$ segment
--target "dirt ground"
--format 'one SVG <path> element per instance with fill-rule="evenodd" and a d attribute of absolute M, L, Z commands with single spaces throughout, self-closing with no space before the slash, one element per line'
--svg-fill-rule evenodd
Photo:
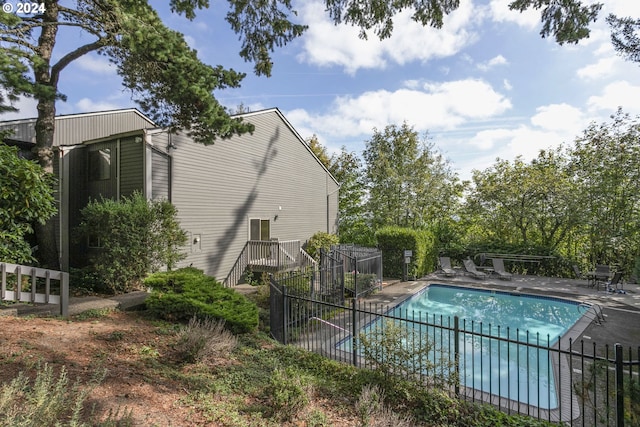
<path fill-rule="evenodd" d="M 86 385 L 101 369 L 106 369 L 106 378 L 89 394 L 88 407 L 95 406 L 95 413 L 105 416 L 110 413 L 129 411 L 136 425 L 181 426 L 203 425 L 204 421 L 186 405 L 179 402 L 186 392 L 178 382 L 154 375 L 148 358 L 172 358 L 172 339 L 162 336 L 156 326 L 132 313 L 114 312 L 105 317 L 92 319 L 68 321 L 51 318 L 22 318 L 6 316 L 0 318 L 0 384 L 8 382 L 21 371 L 33 376 L 39 364 L 49 364 L 57 375 L 64 366 L 71 382 L 78 381 Z"/>

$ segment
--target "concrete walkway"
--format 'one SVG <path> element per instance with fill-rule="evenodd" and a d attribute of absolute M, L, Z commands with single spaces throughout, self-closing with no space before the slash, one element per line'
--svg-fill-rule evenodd
<path fill-rule="evenodd" d="M 141 306 L 149 294 L 144 291 L 138 291 L 125 294 L 107 297 L 89 296 L 71 297 L 69 303 L 69 315 L 73 316 L 89 310 L 116 309 L 125 311 L 129 310 L 133 310 Z M 0 310 L 0 315 L 29 316 L 56 316 L 60 314 L 60 309 L 59 305 L 53 304 L 16 304 L 7 306 Z"/>

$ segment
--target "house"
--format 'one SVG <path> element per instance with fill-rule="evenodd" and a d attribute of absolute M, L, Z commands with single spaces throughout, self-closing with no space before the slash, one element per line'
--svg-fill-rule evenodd
<path fill-rule="evenodd" d="M 338 201 L 338 183 L 280 111 L 276 108 L 239 115 L 245 120 L 255 125 L 255 131 L 207 146 L 196 143 L 185 134 L 170 134 L 156 125 L 136 109 L 131 109 L 61 116 L 56 118 L 54 173 L 58 176 L 57 198 L 60 211 L 56 219 L 59 250 L 63 269 L 78 265 L 90 242 L 74 243 L 69 236 L 80 220 L 79 212 L 89 200 L 104 197 L 118 199 L 138 191 L 150 199 L 164 198 L 176 205 L 181 226 L 188 234 L 188 243 L 184 249 L 187 255 L 180 265 L 192 265 L 223 281 L 235 269 L 245 270 L 236 264 L 243 258 L 245 264 L 259 258 L 282 265 L 284 260 L 300 262 L 300 248 L 316 231 L 337 232 Z M 9 142 L 22 146 L 35 140 L 34 119 L 0 122 L 0 129 L 14 130 Z M 258 248 L 248 247 L 248 241 L 263 242 Z M 249 250 L 255 251 L 253 255 L 245 254 Z"/>

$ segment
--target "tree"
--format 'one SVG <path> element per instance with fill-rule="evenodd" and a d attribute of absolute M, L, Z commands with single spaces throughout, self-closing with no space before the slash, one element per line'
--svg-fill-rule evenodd
<path fill-rule="evenodd" d="M 640 19 L 633 19 L 629 17 L 625 18 L 620 18 L 612 14 L 607 17 L 607 21 L 612 29 L 612 43 L 616 51 L 628 60 L 634 62 L 640 63 Z"/>
<path fill-rule="evenodd" d="M 467 215 L 477 218 L 479 227 L 475 228 L 480 238 L 500 244 L 517 245 L 524 247 L 541 247 L 552 252 L 566 242 L 566 238 L 578 226 L 581 215 L 583 203 L 579 200 L 566 157 L 560 148 L 553 151 L 540 151 L 537 157 L 527 164 L 520 156 L 512 162 L 498 158 L 493 166 L 483 171 L 474 170 L 473 175 L 473 187 L 467 199 Z"/>
<path fill-rule="evenodd" d="M 330 171 L 340 184 L 339 199 L 338 232 L 341 242 L 359 244 L 365 246 L 375 246 L 375 238 L 370 223 L 370 218 L 365 209 L 365 198 L 366 194 L 361 159 L 353 152 L 348 152 L 343 145 L 339 155 L 332 155 L 330 162 Z"/>
<path fill-rule="evenodd" d="M 579 189 L 580 198 L 586 206 L 588 214 L 584 222 L 588 239 L 592 263 L 618 263 L 628 272 L 634 271 L 635 259 L 640 256 L 640 117 L 632 117 L 618 110 L 609 123 L 591 124 L 576 141 L 571 153 L 572 157 L 572 166 Z"/>
<path fill-rule="evenodd" d="M 576 43 L 582 39 L 588 38 L 590 33 L 589 26 L 591 23 L 596 21 L 598 14 L 602 8 L 602 4 L 598 3 L 587 5 L 583 5 L 580 0 L 564 0 L 560 1 L 552 0 L 514 0 L 509 5 L 510 9 L 522 12 L 531 8 L 538 10 L 542 9 L 541 14 L 542 28 L 540 32 L 541 37 L 553 36 L 557 42 L 561 45 L 565 43 Z"/>
<path fill-rule="evenodd" d="M 19 157 L 17 147 L 10 147 L 1 142 L 0 147 L 0 260 L 8 262 L 27 263 L 34 261 L 31 251 L 31 245 L 28 239 L 33 231 L 32 223 L 45 221 L 55 214 L 55 208 L 53 194 L 51 188 L 53 179 L 50 174 L 46 174 L 38 164 L 32 161 Z M 4 138 L 0 134 L 0 139 Z"/>
<path fill-rule="evenodd" d="M 80 0 L 72 7 L 54 0 L 45 0 L 39 14 L 23 18 L 2 12 L 0 16 L 0 54 L 1 82 L 10 102 L 20 95 L 37 99 L 36 150 L 40 165 L 48 172 L 52 172 L 52 148 L 55 125 L 56 100 L 65 98 L 57 89 L 61 74 L 69 64 L 92 51 L 105 55 L 115 64 L 125 87 L 131 91 L 143 110 L 159 125 L 174 131 L 178 129 L 186 130 L 196 141 L 209 144 L 219 137 L 224 138 L 252 130 L 251 126 L 236 118 L 230 118 L 228 112 L 214 97 L 213 90 L 239 86 L 244 74 L 219 66 L 213 67 L 202 63 L 181 34 L 167 28 L 146 0 Z M 269 2 L 232 2 L 227 20 L 243 41 L 241 57 L 255 62 L 255 72 L 267 75 L 271 72 L 270 51 L 300 35 L 305 27 L 291 22 L 288 17 L 292 10 L 289 0 L 276 0 Z M 53 223 L 49 222 L 38 230 L 41 260 L 45 265 L 56 266 L 58 262 Z M 83 32 L 78 45 L 60 55 L 52 56 L 60 30 L 70 28 Z M 209 6 L 207 0 L 171 0 L 172 11 L 194 18 L 196 9 Z"/>
<path fill-rule="evenodd" d="M 326 149 L 319 141 L 315 134 L 310 138 L 308 138 L 306 142 L 310 149 L 322 164 L 328 169 L 330 168 L 330 159 Z"/>
<path fill-rule="evenodd" d="M 41 166 L 48 172 L 52 172 L 52 146 L 55 127 L 56 100 L 65 98 L 57 89 L 61 74 L 68 65 L 88 53 L 95 52 L 105 55 L 115 64 L 124 86 L 132 92 L 141 109 L 159 125 L 173 131 L 180 129 L 187 131 L 196 141 L 208 144 L 216 140 L 252 130 L 250 125 L 229 116 L 229 112 L 215 98 L 212 91 L 238 86 L 245 75 L 219 65 L 214 67 L 202 63 L 185 41 L 183 35 L 166 27 L 147 0 L 78 0 L 73 7 L 56 0 L 44 0 L 38 13 L 25 18 L 0 11 L 0 81 L 10 102 L 20 96 L 34 97 L 37 101 L 36 152 Z M 301 35 L 307 26 L 294 23 L 296 13 L 289 0 L 244 1 L 230 0 L 226 20 L 241 39 L 240 57 L 254 63 L 255 74 L 269 76 L 272 69 L 271 52 Z M 434 0 L 426 2 L 417 0 L 363 2 L 355 0 L 325 0 L 326 9 L 335 23 L 345 22 L 360 27 L 362 37 L 366 38 L 366 30 L 372 30 L 380 38 L 390 37 L 393 27 L 392 17 L 406 9 L 412 9 L 414 21 L 437 28 L 443 27 L 443 17 L 458 8 L 460 0 Z M 559 4 L 550 0 L 516 0 L 510 6 L 519 10 L 543 7 L 544 35 L 554 34 L 557 40 L 573 42 L 588 35 L 588 23 L 595 19 L 600 6 L 582 6 L 579 0 L 565 0 Z M 58 263 L 53 224 L 49 222 L 38 230 L 41 263 L 53 267 Z M 209 7 L 209 0 L 170 0 L 171 10 L 193 20 L 197 9 Z M 52 55 L 62 29 L 71 29 L 81 32 L 78 44 L 65 53 Z"/>
<path fill-rule="evenodd" d="M 420 139 L 419 135 L 405 122 L 401 127 L 389 125 L 381 132 L 375 129 L 372 138 L 366 142 L 366 146 L 363 156 L 365 160 L 365 176 L 368 193 L 367 207 L 371 217 L 374 230 L 382 226 L 393 225 L 402 227 L 423 228 L 431 225 L 441 219 L 450 216 L 458 202 L 462 187 L 456 175 L 451 169 L 449 164 L 426 138 Z"/>

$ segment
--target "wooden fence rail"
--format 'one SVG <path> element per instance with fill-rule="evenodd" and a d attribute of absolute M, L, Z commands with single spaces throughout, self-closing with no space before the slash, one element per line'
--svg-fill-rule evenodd
<path fill-rule="evenodd" d="M 0 263 L 1 286 L 0 291 L 0 301 L 24 302 L 46 304 L 58 304 L 60 307 L 60 315 L 64 317 L 68 317 L 69 302 L 69 273 L 28 266 L 19 265 L 8 263 Z M 25 280 L 28 276 L 31 280 Z"/>

